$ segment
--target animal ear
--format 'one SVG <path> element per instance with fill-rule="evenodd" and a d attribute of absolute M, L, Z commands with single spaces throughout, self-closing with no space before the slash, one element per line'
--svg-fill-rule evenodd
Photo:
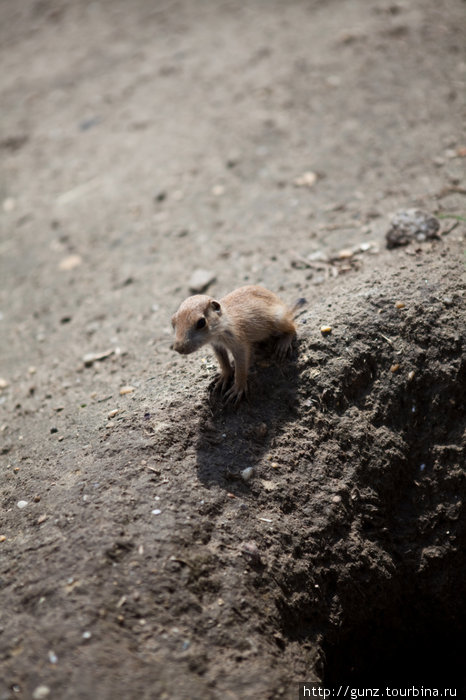
<path fill-rule="evenodd" d="M 220 312 L 221 310 L 221 306 L 219 302 L 215 300 L 212 300 L 211 302 L 211 306 L 216 312 Z"/>

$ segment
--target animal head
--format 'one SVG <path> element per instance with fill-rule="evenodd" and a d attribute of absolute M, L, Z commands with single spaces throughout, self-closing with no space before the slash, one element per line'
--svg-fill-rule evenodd
<path fill-rule="evenodd" d="M 218 323 L 219 318 L 223 312 L 220 303 L 211 297 L 206 295 L 195 295 L 187 298 L 182 304 L 172 318 L 172 323 L 175 333 L 175 339 L 172 348 L 176 351 L 182 354 L 190 354 L 212 340 L 212 336 Z"/>

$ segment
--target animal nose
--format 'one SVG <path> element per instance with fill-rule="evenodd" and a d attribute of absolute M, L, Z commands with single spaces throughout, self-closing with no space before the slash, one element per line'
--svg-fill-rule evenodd
<path fill-rule="evenodd" d="M 172 349 L 181 354 L 183 354 L 185 351 L 183 344 L 175 341 L 172 346 Z"/>

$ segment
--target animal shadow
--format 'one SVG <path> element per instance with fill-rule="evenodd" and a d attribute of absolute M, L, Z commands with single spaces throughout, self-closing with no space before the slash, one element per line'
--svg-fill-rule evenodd
<path fill-rule="evenodd" d="M 255 469 L 272 446 L 276 437 L 287 423 L 295 419 L 298 404 L 297 393 L 299 375 L 297 363 L 296 347 L 293 347 L 292 356 L 280 362 L 271 357 L 269 344 L 261 344 L 257 348 L 248 379 L 248 397 L 240 402 L 238 406 L 224 405 L 221 395 L 215 389 L 215 380 L 209 388 L 209 393 L 200 416 L 196 446 L 198 477 L 206 485 L 216 483 L 231 492 L 244 493 L 248 491 L 247 478 L 241 473 L 247 468 Z"/>

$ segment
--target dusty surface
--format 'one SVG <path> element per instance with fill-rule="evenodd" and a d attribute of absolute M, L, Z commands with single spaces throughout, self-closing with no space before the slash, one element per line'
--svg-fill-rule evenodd
<path fill-rule="evenodd" d="M 0 11 L 1 64 L 0 417 L 1 503 L 0 534 L 0 698 L 296 698 L 298 680 L 349 681 L 360 687 L 399 682 L 401 676 L 422 685 L 460 686 L 462 657 L 454 635 L 465 627 L 465 449 L 464 144 L 460 138 L 460 112 L 466 65 L 463 49 L 464 3 L 457 0 L 290 2 L 63 2 L 3 0 Z M 263 349 L 251 374 L 251 399 L 236 412 L 224 410 L 210 391 L 217 370 L 209 350 L 182 359 L 171 352 L 170 316 L 188 292 L 188 279 L 197 267 L 214 271 L 217 280 L 208 291 L 217 297 L 244 283 L 262 283 L 289 301 L 307 297 L 294 358 L 278 367 Z M 438 214 L 441 239 L 387 251 L 384 240 L 391 212 L 414 207 Z M 86 367 L 82 358 L 90 352 L 107 356 Z M 254 476 L 245 483 L 240 471 L 253 466 Z"/>

